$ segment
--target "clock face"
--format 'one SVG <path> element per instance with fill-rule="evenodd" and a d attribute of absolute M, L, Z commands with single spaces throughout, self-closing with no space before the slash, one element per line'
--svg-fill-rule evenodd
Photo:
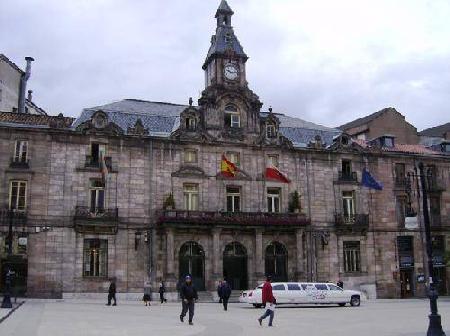
<path fill-rule="evenodd" d="M 236 64 L 229 63 L 225 65 L 224 70 L 224 74 L 226 79 L 231 80 L 235 80 L 238 78 L 239 74 L 239 70 Z"/>

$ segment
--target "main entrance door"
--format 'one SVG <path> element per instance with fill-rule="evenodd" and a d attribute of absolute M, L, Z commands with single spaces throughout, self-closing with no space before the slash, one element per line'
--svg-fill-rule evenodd
<path fill-rule="evenodd" d="M 188 275 L 190 275 L 195 286 L 199 290 L 205 290 L 204 267 L 204 251 L 201 245 L 195 242 L 187 242 L 180 247 L 179 260 L 179 271 L 180 281 L 184 281 L 184 278 Z"/>
<path fill-rule="evenodd" d="M 407 298 L 413 296 L 413 270 L 409 269 L 402 269 L 404 270 L 400 270 L 400 277 L 401 293 L 401 297 L 403 298 Z"/>
<path fill-rule="evenodd" d="M 247 252 L 244 246 L 238 242 L 234 242 L 227 245 L 223 253 L 223 274 L 224 278 L 230 285 L 233 290 L 243 290 L 248 288 L 247 269 Z"/>

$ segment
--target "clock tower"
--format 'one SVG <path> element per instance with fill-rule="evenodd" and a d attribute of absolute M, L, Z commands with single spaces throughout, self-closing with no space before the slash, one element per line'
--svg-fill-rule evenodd
<path fill-rule="evenodd" d="M 258 134 L 260 130 L 259 113 L 262 105 L 258 96 L 249 89 L 246 77 L 246 63 L 248 58 L 234 32 L 231 22 L 234 13 L 231 9 L 226 0 L 222 0 L 216 12 L 215 17 L 217 21 L 216 31 L 211 40 L 211 44 L 202 68 L 205 74 L 205 88 L 199 100 L 199 106 L 202 112 L 204 128 L 215 138 L 226 141 L 242 141 Z"/>

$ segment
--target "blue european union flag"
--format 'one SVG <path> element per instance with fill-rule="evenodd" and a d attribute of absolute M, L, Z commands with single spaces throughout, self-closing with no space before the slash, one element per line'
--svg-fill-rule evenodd
<path fill-rule="evenodd" d="M 372 175 L 364 168 L 362 173 L 362 177 L 361 184 L 366 187 L 377 190 L 382 190 L 383 188 L 382 184 L 376 181 Z"/>

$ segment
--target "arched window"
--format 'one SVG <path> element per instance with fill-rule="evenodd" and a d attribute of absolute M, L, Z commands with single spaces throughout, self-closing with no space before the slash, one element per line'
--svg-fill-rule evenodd
<path fill-rule="evenodd" d="M 196 242 L 191 241 L 183 244 L 179 252 L 179 274 L 180 280 L 183 280 L 186 275 L 190 275 L 194 283 L 198 290 L 204 290 L 205 286 L 204 273 L 204 262 L 205 256 L 204 251 L 201 245 Z"/>
<path fill-rule="evenodd" d="M 241 126 L 240 119 L 240 115 L 239 111 L 235 105 L 230 104 L 225 107 L 225 126 L 228 127 L 234 128 L 238 128 Z"/>
<path fill-rule="evenodd" d="M 278 242 L 273 242 L 267 246 L 265 253 L 265 271 L 266 275 L 271 275 L 274 281 L 287 281 L 287 251 L 284 245 Z"/>
<path fill-rule="evenodd" d="M 187 117 L 186 120 L 186 129 L 190 131 L 195 131 L 197 127 L 197 121 L 195 117 Z"/>

